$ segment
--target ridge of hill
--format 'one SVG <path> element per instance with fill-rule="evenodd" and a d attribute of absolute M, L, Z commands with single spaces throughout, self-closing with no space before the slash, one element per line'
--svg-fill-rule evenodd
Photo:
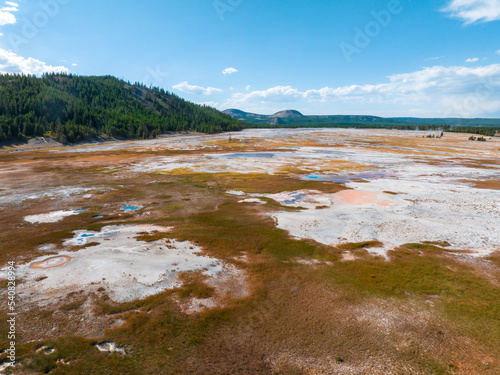
<path fill-rule="evenodd" d="M 238 120 L 213 108 L 192 103 L 162 89 L 148 87 L 139 83 L 132 84 L 111 76 L 80 76 L 61 74 L 47 74 L 40 78 L 23 75 L 0 75 L 0 141 L 23 141 L 31 137 L 50 136 L 64 143 L 75 143 L 104 136 L 108 137 L 132 139 L 137 138 L 150 138 L 165 132 L 194 131 L 208 133 L 215 133 L 240 130 L 245 126 Z"/>

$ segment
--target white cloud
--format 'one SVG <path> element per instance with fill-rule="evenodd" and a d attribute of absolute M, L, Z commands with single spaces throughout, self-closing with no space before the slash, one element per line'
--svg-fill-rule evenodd
<path fill-rule="evenodd" d="M 219 93 L 223 91 L 222 90 L 217 88 L 209 87 L 205 88 L 200 86 L 192 85 L 191 85 L 186 81 L 180 83 L 173 86 L 173 88 L 184 93 L 194 94 L 201 95 L 199 94 L 207 95 L 211 95 L 215 93 Z"/>
<path fill-rule="evenodd" d="M 0 10 L 0 26 L 11 24 L 15 24 L 17 21 L 15 16 L 13 13 L 18 11 L 18 4 L 16 3 L 8 1 L 4 3 L 9 6 L 7 7 L 1 7 Z"/>
<path fill-rule="evenodd" d="M 258 91 L 254 91 L 246 94 L 244 93 L 237 93 L 233 94 L 231 100 L 236 103 L 259 102 L 273 101 L 276 102 L 283 102 L 303 99 L 306 98 L 305 93 L 298 90 L 290 86 L 278 86 L 264 90 Z"/>
<path fill-rule="evenodd" d="M 79 65 L 77 63 L 73 63 L 73 64 L 71 65 L 75 67 Z"/>
<path fill-rule="evenodd" d="M 69 69 L 63 66 L 55 66 L 47 65 L 46 63 L 34 58 L 25 58 L 14 53 L 0 48 L 0 73 L 4 74 L 7 73 L 20 73 L 34 75 L 40 75 L 48 72 L 65 73 L 69 73 Z"/>
<path fill-rule="evenodd" d="M 225 69 L 224 69 L 222 73 L 225 75 L 229 74 L 230 75 L 234 73 L 237 73 L 238 71 L 238 70 L 232 67 L 230 67 Z"/>
<path fill-rule="evenodd" d="M 466 61 L 466 63 L 471 63 L 479 61 L 479 58 L 468 58 Z"/>
<path fill-rule="evenodd" d="M 500 49 L 495 52 L 495 53 L 499 55 L 500 55 Z"/>
<path fill-rule="evenodd" d="M 452 17 L 461 18 L 465 24 L 471 24 L 477 22 L 489 22 L 497 20 L 500 20 L 500 0 L 451 0 L 447 7 L 444 8 L 443 11 L 450 13 Z"/>
<path fill-rule="evenodd" d="M 388 81 L 377 84 L 353 85 L 333 88 L 327 87 L 302 91 L 290 86 L 278 86 L 264 90 L 245 93 L 235 93 L 224 103 L 223 108 L 236 108 L 246 110 L 258 108 L 285 108 L 303 103 L 324 104 L 330 107 L 335 104 L 341 107 L 346 104 L 360 106 L 358 104 L 379 106 L 384 105 L 390 107 L 394 116 L 403 113 L 427 113 L 433 116 L 458 117 L 470 117 L 500 112 L 500 98 L 496 94 L 500 89 L 500 63 L 481 67 L 472 67 L 456 66 L 448 67 L 440 66 L 428 67 L 415 72 L 393 75 L 388 77 Z"/>
<path fill-rule="evenodd" d="M 247 85 L 245 88 L 246 91 L 249 91 L 251 89 L 251 85 Z"/>

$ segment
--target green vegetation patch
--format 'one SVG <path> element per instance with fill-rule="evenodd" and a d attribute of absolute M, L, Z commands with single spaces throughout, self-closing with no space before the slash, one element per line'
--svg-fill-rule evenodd
<path fill-rule="evenodd" d="M 373 240 L 375 241 L 368 241 L 357 243 L 350 243 L 338 245 L 337 248 L 344 251 L 349 251 L 367 248 L 374 247 L 382 247 L 383 245 L 381 242 L 377 241 Z"/>
<path fill-rule="evenodd" d="M 138 233 L 140 234 L 134 238 L 139 241 L 150 242 L 157 241 L 163 239 L 171 238 L 172 234 L 168 232 L 160 232 L 156 231 L 152 233 Z"/>
<path fill-rule="evenodd" d="M 220 205 L 216 211 L 202 213 L 192 216 L 189 220 L 176 228 L 177 231 L 181 236 L 196 242 L 216 257 L 223 258 L 241 255 L 242 251 L 251 254 L 267 253 L 279 259 L 290 259 L 295 257 L 312 256 L 318 252 L 318 248 L 312 242 L 292 239 L 286 231 L 276 228 L 273 220 L 249 209 L 245 209 L 245 205 L 236 205 L 230 202 Z"/>
<path fill-rule="evenodd" d="M 195 186 L 203 188 L 217 188 L 224 191 L 231 190 L 242 191 L 246 193 L 269 194 L 274 194 L 286 191 L 294 191 L 307 189 L 312 190 L 317 190 L 326 193 L 335 193 L 347 189 L 343 184 L 326 181 L 306 181 L 283 174 L 272 175 L 266 174 L 249 174 L 227 173 L 209 174 L 211 173 L 193 173 L 191 174 L 182 174 L 178 175 L 182 180 Z"/>

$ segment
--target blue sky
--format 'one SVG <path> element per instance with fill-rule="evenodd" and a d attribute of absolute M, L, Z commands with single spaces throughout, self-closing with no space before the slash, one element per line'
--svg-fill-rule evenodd
<path fill-rule="evenodd" d="M 221 109 L 233 108 L 268 114 L 287 108 L 300 110 L 305 114 L 369 114 L 385 116 L 452 117 L 500 117 L 500 0 L 378 0 L 366 1 L 336 0 L 154 0 L 29 0 L 0 1 L 0 72 L 20 72 L 39 75 L 49 71 L 62 71 L 82 75 L 113 75 L 133 82 L 138 81 L 164 88 L 196 103 L 205 103 Z"/>

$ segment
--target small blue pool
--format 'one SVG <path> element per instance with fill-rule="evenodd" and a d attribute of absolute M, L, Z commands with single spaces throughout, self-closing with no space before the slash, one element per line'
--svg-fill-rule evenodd
<path fill-rule="evenodd" d="M 136 206 L 124 206 L 122 209 L 122 210 L 127 211 L 134 211 L 140 209 L 140 207 Z"/>
<path fill-rule="evenodd" d="M 85 233 L 78 235 L 78 238 L 76 239 L 77 245 L 79 245 L 80 246 L 85 244 L 86 242 L 86 238 L 93 237 L 95 236 L 95 234 L 89 233 Z"/>
<path fill-rule="evenodd" d="M 308 180 L 327 181 L 341 183 L 348 183 L 355 179 L 374 180 L 380 179 L 388 177 L 385 173 L 375 172 L 368 172 L 364 173 L 361 173 L 353 175 L 341 176 L 343 175 L 323 175 L 313 174 L 307 175 L 302 177 L 303 180 Z"/>
<path fill-rule="evenodd" d="M 295 203 L 303 198 L 307 196 L 307 194 L 303 193 L 293 193 L 292 195 L 291 193 L 290 199 L 286 200 L 281 203 L 285 204 L 291 204 Z"/>

